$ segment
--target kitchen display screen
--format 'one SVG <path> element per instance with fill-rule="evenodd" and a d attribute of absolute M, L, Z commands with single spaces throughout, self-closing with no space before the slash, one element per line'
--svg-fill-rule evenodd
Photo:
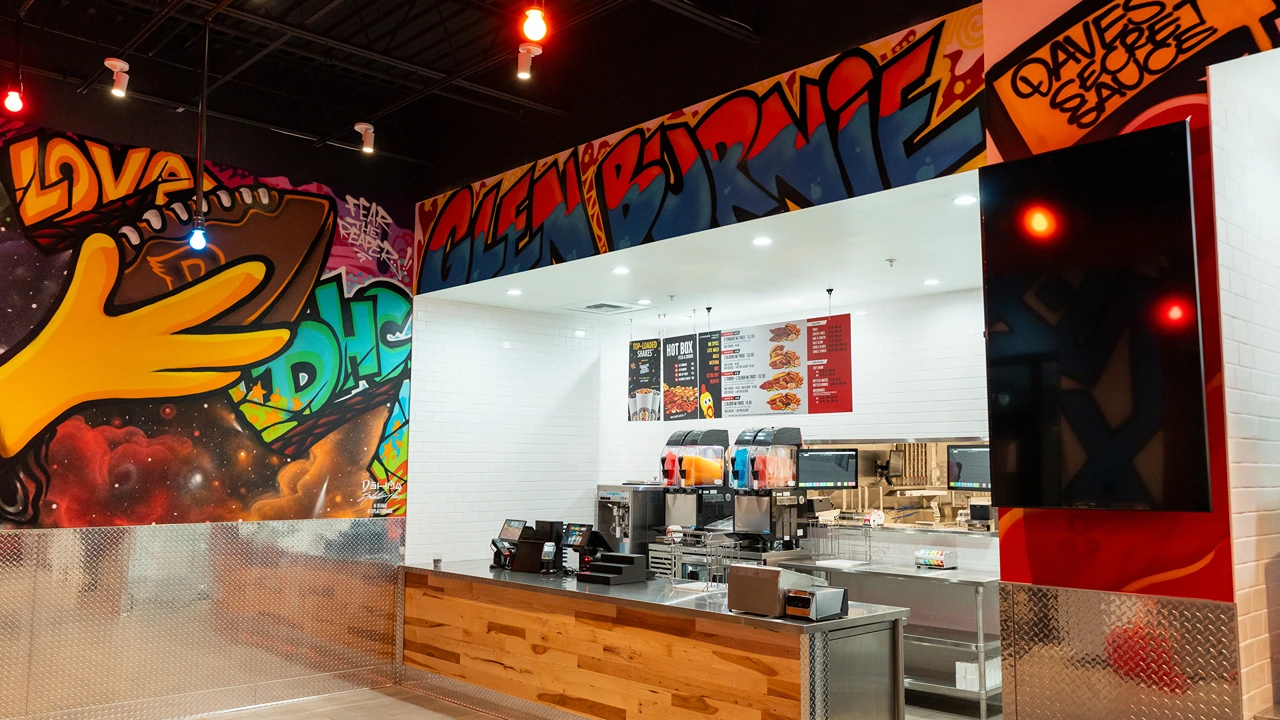
<path fill-rule="evenodd" d="M 797 466 L 798 488 L 857 488 L 857 449 L 848 450 L 799 450 Z"/>
<path fill-rule="evenodd" d="M 517 520 L 507 519 L 504 523 L 499 535 L 499 539 L 511 541 L 518 541 L 522 530 L 526 526 L 527 522 L 523 520 Z"/>
<path fill-rule="evenodd" d="M 990 454 L 988 446 L 948 445 L 947 450 L 947 466 L 948 488 L 952 490 L 990 492 Z"/>
<path fill-rule="evenodd" d="M 984 167 L 979 170 L 985 289 L 987 383 L 993 505 L 1004 508 L 1033 507 L 1133 509 L 1207 512 L 1211 509 L 1196 247 L 1192 209 L 1190 140 L 1186 122 L 1178 122 Z"/>
<path fill-rule="evenodd" d="M 563 545 L 568 548 L 575 549 L 579 549 L 585 546 L 588 541 L 593 526 L 589 524 L 571 523 L 567 523 L 564 528 L 563 541 Z"/>

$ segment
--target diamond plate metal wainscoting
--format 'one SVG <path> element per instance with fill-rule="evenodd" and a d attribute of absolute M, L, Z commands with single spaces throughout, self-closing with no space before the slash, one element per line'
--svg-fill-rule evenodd
<path fill-rule="evenodd" d="M 403 518 L 205 524 L 85 529 L 0 531 L 0 718 L 139 720 L 183 717 L 360 688 L 388 685 L 395 681 L 396 573 L 403 556 Z"/>
<path fill-rule="evenodd" d="M 1000 592 L 1006 720 L 1240 720 L 1241 703 L 1235 604 L 1227 603 L 1003 583 Z"/>

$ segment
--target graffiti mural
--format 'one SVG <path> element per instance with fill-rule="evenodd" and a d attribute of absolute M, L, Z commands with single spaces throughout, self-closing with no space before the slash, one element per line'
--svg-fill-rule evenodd
<path fill-rule="evenodd" d="M 189 158 L 152 149 L 119 147 L 89 138 L 10 123 L 0 129 L 0 398 L 0 526 L 53 527 L 325 517 L 361 517 L 403 514 L 406 494 L 412 238 L 379 204 L 363 198 L 208 163 L 199 174 Z M 196 251 L 187 242 L 196 218 L 194 181 L 203 182 L 207 247 Z"/>
<path fill-rule="evenodd" d="M 1087 0 L 1074 6 L 1009 54 L 993 63 L 986 79 L 990 89 L 988 125 L 995 145 L 1005 160 L 1112 136 L 1153 124 L 1153 115 L 1180 120 L 1192 114 L 1207 122 L 1207 66 L 1276 47 L 1280 40 L 1280 13 L 1274 0 Z"/>
<path fill-rule="evenodd" d="M 982 11 L 977 5 L 839 55 L 418 204 L 416 222 L 419 262 L 418 292 L 428 292 L 882 190 L 977 167 L 984 161 Z"/>

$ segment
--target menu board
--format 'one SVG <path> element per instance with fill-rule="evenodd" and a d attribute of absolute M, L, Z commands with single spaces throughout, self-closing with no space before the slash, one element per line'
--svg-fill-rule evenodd
<path fill-rule="evenodd" d="M 663 410 L 663 420 L 693 419 L 700 416 L 699 405 L 697 335 L 691 334 L 664 339 L 662 344 Z"/>
<path fill-rule="evenodd" d="M 698 355 L 699 407 L 703 419 L 713 419 L 722 417 L 721 380 L 722 373 L 721 364 L 721 352 L 722 332 L 717 331 L 698 334 Z"/>
<path fill-rule="evenodd" d="M 637 355 L 642 343 L 650 350 L 661 349 L 662 420 L 708 419 L 754 416 L 853 412 L 852 347 L 850 316 L 845 314 L 673 337 L 660 341 L 632 342 L 630 388 L 633 404 L 640 387 L 656 387 L 658 380 L 641 378 Z"/>
<path fill-rule="evenodd" d="M 850 316 L 846 314 L 829 318 L 814 319 L 807 321 L 807 356 L 809 412 L 814 414 L 852 411 L 852 365 Z"/>
<path fill-rule="evenodd" d="M 628 419 L 634 421 L 661 421 L 661 372 L 662 368 L 661 341 L 655 338 L 630 342 L 628 356 L 629 360 L 628 381 Z"/>
<path fill-rule="evenodd" d="M 849 314 L 830 317 L 769 324 L 723 331 L 721 344 L 722 374 L 722 404 L 725 417 L 789 414 L 814 414 L 852 411 L 852 394 L 850 328 Z"/>

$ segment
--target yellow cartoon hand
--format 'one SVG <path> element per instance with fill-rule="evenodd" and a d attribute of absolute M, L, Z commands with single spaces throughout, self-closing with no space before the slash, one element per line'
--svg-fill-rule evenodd
<path fill-rule="evenodd" d="M 50 320 L 33 340 L 0 368 L 0 457 L 12 457 L 56 417 L 81 403 L 107 399 L 151 399 L 184 396 L 217 390 L 236 382 L 243 367 L 258 364 L 284 347 L 291 337 L 288 330 L 184 332 L 219 315 L 253 292 L 263 281 L 267 270 L 261 262 L 246 262 L 227 268 L 170 296 L 124 314 L 110 315 L 105 310 L 120 273 L 121 257 L 114 240 L 100 233 L 85 240 L 76 258 L 70 286 Z"/>

